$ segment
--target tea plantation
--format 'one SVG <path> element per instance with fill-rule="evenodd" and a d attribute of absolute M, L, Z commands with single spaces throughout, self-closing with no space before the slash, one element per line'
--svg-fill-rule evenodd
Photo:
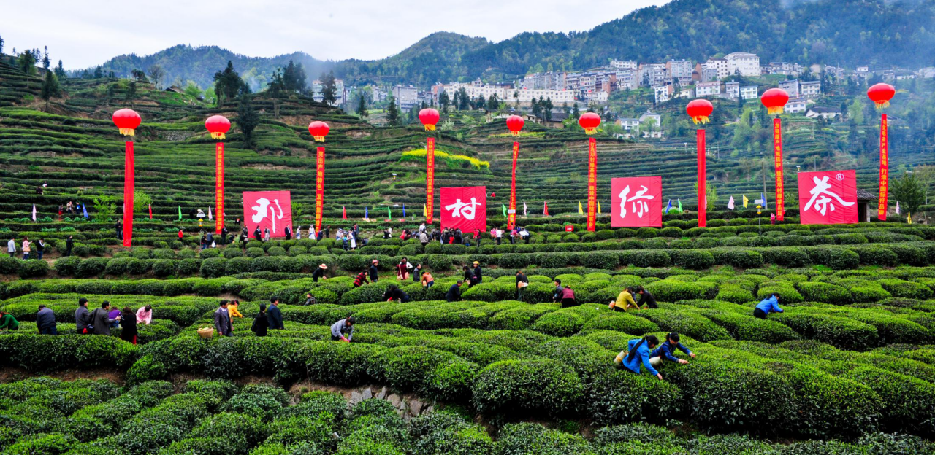
<path fill-rule="evenodd" d="M 138 211 L 132 249 L 117 246 L 112 219 L 101 218 L 91 198 L 121 192 L 123 144 L 108 116 L 124 98 L 125 81 L 70 81 L 68 98 L 43 111 L 28 101 L 38 82 L 0 64 L 0 232 L 4 238 L 46 240 L 44 260 L 0 257 L 0 309 L 20 321 L 19 330 L 0 333 L 0 454 L 396 455 L 513 454 L 932 454 L 935 434 L 935 228 L 893 221 L 840 226 L 800 226 L 792 209 L 783 225 L 763 224 L 752 210 L 709 214 L 708 228 L 698 228 L 691 213 L 666 215 L 663 228 L 613 229 L 603 218 L 595 232 L 582 231 L 579 217 L 520 217 L 532 236 L 528 244 L 428 245 L 378 235 L 385 226 L 414 228 L 420 221 L 362 221 L 363 209 L 402 212 L 394 204 L 422 205 L 425 179 L 418 161 L 404 160 L 401 152 L 419 148 L 426 134 L 414 128 L 378 128 L 310 100 L 253 98 L 262 114 L 256 150 L 242 148 L 235 128 L 227 146 L 228 207 L 239 207 L 238 196 L 244 190 L 290 189 L 299 203 L 313 201 L 312 145 L 304 126 L 312 119 L 329 121 L 325 225 L 344 226 L 357 222 L 369 244 L 349 252 L 332 239 L 274 240 L 200 250 L 197 221 L 186 216 L 191 208 L 207 208 L 213 191 L 212 144 L 201 124 L 211 112 L 235 116 L 236 106 L 206 107 L 181 95 L 142 87 L 132 106 L 145 118 L 137 138 L 137 188 L 153 198 L 153 219 Z M 575 213 L 582 185 L 561 177 L 561 167 L 583 169 L 583 134 L 534 128 L 522 166 L 544 171 L 521 173 L 521 198 L 547 200 L 554 214 Z M 439 186 L 483 184 L 507 195 L 509 176 L 503 145 L 491 126 L 471 126 L 456 118 L 452 130 L 439 132 L 440 150 L 490 163 L 489 167 L 454 158 L 439 164 Z M 685 365 L 667 363 L 659 368 L 664 380 L 617 370 L 612 361 L 631 339 L 675 331 L 697 356 Z M 607 140 L 601 179 L 639 167 L 666 175 L 666 194 L 690 194 L 692 169 L 676 169 L 691 158 L 670 153 L 660 171 L 660 151 Z M 120 307 L 153 306 L 153 324 L 140 326 L 137 345 L 120 340 L 118 327 L 108 336 L 76 335 L 74 317 L 79 297 Z M 195 330 L 213 324 L 213 313 L 221 299 L 242 301 L 231 337 L 200 338 Z M 660 308 L 620 313 L 606 307 L 627 286 L 642 286 L 656 297 Z M 259 338 L 250 331 L 253 315 L 272 297 L 280 298 L 285 328 Z M 433 288 L 396 280 L 392 271 L 402 257 L 423 265 L 436 278 Z M 485 270 L 482 284 L 463 288 L 463 301 L 445 302 L 445 292 L 475 260 Z M 329 326 L 352 314 L 357 321 L 353 343 L 331 342 Z M 36 315 L 39 304 L 53 309 L 60 336 L 37 335 Z M 554 278 L 573 288 L 581 305 L 564 309 L 552 301 Z M 752 317 L 754 304 L 775 292 L 784 311 L 764 320 Z M 352 278 L 378 258 L 381 280 L 355 288 Z M 402 413 L 388 395 L 414 397 L 432 411 Z M 90 217 L 55 213 L 67 200 L 89 203 Z M 411 303 L 386 302 L 382 294 L 393 283 L 413 299 Z M 517 269 L 530 277 L 523 301 L 514 300 Z M 327 279 L 314 282 L 310 273 L 321 263 L 328 265 Z M 309 203 L 301 216 L 304 232 L 314 205 Z M 71 256 L 63 256 L 68 236 L 75 240 Z M 504 222 L 491 207 L 490 225 Z M 359 391 L 387 389 L 376 398 Z M 35 203 L 39 222 L 29 219 Z M 306 293 L 318 302 L 305 307 Z M 344 204 L 350 220 L 339 219 Z"/>

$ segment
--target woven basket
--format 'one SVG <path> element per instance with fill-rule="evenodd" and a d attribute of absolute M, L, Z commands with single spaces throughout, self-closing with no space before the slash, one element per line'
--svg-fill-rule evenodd
<path fill-rule="evenodd" d="M 214 329 L 212 328 L 208 328 L 206 329 L 201 329 L 197 330 L 197 332 L 201 338 L 208 339 L 208 338 L 212 338 L 214 334 Z"/>

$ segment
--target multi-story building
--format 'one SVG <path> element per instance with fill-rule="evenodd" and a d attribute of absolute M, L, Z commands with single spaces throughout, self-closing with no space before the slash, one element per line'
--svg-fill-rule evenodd
<path fill-rule="evenodd" d="M 807 102 L 805 98 L 790 98 L 785 108 L 785 112 L 792 113 L 801 113 L 806 112 L 807 106 Z"/>
<path fill-rule="evenodd" d="M 821 81 L 811 81 L 809 82 L 802 82 L 799 84 L 800 94 L 807 98 L 814 98 L 820 96 L 821 90 Z"/>
<path fill-rule="evenodd" d="M 672 85 L 659 85 L 653 87 L 655 104 L 663 103 L 669 101 L 670 97 L 672 93 Z"/>
<path fill-rule="evenodd" d="M 789 80 L 780 82 L 778 87 L 786 92 L 790 98 L 794 98 L 798 97 L 800 93 L 799 86 L 799 82 L 796 78 L 792 80 Z"/>
<path fill-rule="evenodd" d="M 617 124 L 622 127 L 626 131 L 630 131 L 639 128 L 639 119 L 635 118 L 620 118 L 617 120 Z"/>
<path fill-rule="evenodd" d="M 638 67 L 637 62 L 633 61 L 623 61 L 614 59 L 610 61 L 609 67 L 615 70 L 628 70 L 635 71 Z"/>
<path fill-rule="evenodd" d="M 640 85 L 645 85 L 651 87 L 662 85 L 664 85 L 667 79 L 666 74 L 666 65 L 662 63 L 646 63 L 644 64 L 640 64 L 638 71 L 638 78 Z"/>
<path fill-rule="evenodd" d="M 740 96 L 740 82 L 726 82 L 725 85 L 725 93 L 728 98 L 733 99 L 738 99 Z"/>
<path fill-rule="evenodd" d="M 419 104 L 418 89 L 412 86 L 408 86 L 396 85 L 393 89 L 393 96 L 397 105 L 398 105 L 401 111 L 407 112 Z"/>
<path fill-rule="evenodd" d="M 633 90 L 638 88 L 639 84 L 636 75 L 636 71 L 627 69 L 625 70 L 619 70 L 615 73 L 617 84 L 617 90 Z"/>
<path fill-rule="evenodd" d="M 743 52 L 735 52 L 727 55 L 725 58 L 728 68 L 728 74 L 733 75 L 738 74 L 744 77 L 755 77 L 761 75 L 761 71 L 759 57 L 755 54 Z"/>
<path fill-rule="evenodd" d="M 729 69 L 728 63 L 726 59 L 709 59 L 704 66 L 704 72 L 702 75 L 702 82 L 708 82 L 713 80 L 726 78 L 732 74 Z M 710 78 L 711 74 L 715 77 Z"/>
<path fill-rule="evenodd" d="M 799 63 L 777 62 L 771 62 L 766 69 L 767 74 L 772 74 L 791 75 L 795 77 L 798 77 L 802 71 L 802 67 Z"/>
<path fill-rule="evenodd" d="M 721 94 L 721 83 L 718 81 L 713 81 L 711 82 L 700 82 L 696 84 L 695 88 L 695 92 L 696 97 L 705 97 L 716 96 Z"/>
<path fill-rule="evenodd" d="M 756 99 L 758 98 L 758 86 L 745 86 L 740 88 L 740 94 L 741 98 L 745 100 Z"/>
<path fill-rule="evenodd" d="M 690 79 L 692 75 L 692 65 L 690 61 L 684 60 L 671 60 L 666 63 L 667 76 L 670 78 L 675 78 L 679 79 L 686 78 Z"/>

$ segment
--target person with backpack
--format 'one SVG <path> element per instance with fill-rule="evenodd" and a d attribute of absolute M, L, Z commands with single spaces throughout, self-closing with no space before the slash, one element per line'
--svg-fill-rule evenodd
<path fill-rule="evenodd" d="M 658 340 L 656 336 L 652 335 L 647 335 L 640 339 L 634 339 L 629 341 L 627 350 L 621 351 L 615 359 L 615 363 L 617 366 L 635 374 L 641 374 L 640 364 L 642 364 L 649 373 L 657 377 L 658 379 L 663 380 L 662 376 L 653 366 L 650 362 L 651 354 L 652 350 L 658 345 Z"/>
<path fill-rule="evenodd" d="M 331 326 L 331 337 L 332 341 L 341 341 L 350 343 L 354 333 L 355 318 L 352 316 L 338 321 Z"/>
<path fill-rule="evenodd" d="M 81 297 L 78 302 L 80 304 L 75 313 L 76 329 L 77 334 L 88 334 L 93 328 L 91 325 L 91 316 L 88 308 L 88 299 Z"/>
<path fill-rule="evenodd" d="M 769 313 L 781 313 L 785 311 L 778 306 L 778 295 L 774 293 L 771 296 L 758 303 L 755 308 L 753 314 L 757 319 L 766 319 Z"/>
<path fill-rule="evenodd" d="M 258 313 L 255 317 L 251 327 L 251 331 L 253 331 L 256 336 L 261 337 L 265 337 L 268 333 L 269 323 L 265 304 L 260 304 Z"/>
<path fill-rule="evenodd" d="M 109 301 L 103 301 L 100 308 L 95 309 L 91 314 L 91 325 L 93 328 L 93 334 L 98 335 L 110 335 L 111 324 L 120 319 L 111 319 L 109 315 L 110 311 L 110 305 Z"/>
<path fill-rule="evenodd" d="M 695 355 L 685 346 L 679 342 L 680 338 L 678 332 L 671 332 L 666 335 L 666 341 L 662 345 L 651 352 L 650 357 L 650 363 L 654 366 L 659 366 L 665 360 L 685 365 L 689 363 L 687 360 L 677 358 L 673 354 L 673 350 L 680 350 L 694 359 Z"/>

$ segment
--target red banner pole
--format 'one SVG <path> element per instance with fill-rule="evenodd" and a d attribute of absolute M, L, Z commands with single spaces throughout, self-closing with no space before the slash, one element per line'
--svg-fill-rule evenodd
<path fill-rule="evenodd" d="M 222 142 L 218 142 L 216 145 L 216 176 L 215 199 L 215 226 L 216 234 L 220 234 L 224 226 L 224 147 Z"/>
<path fill-rule="evenodd" d="M 131 246 L 133 217 L 134 209 L 134 146 L 132 141 L 126 141 L 125 168 L 124 204 L 123 223 L 123 245 L 127 247 Z"/>
<path fill-rule="evenodd" d="M 317 147 L 316 160 L 316 215 L 315 219 L 316 231 L 316 235 L 321 229 L 323 213 L 324 191 L 324 176 L 325 154 L 325 148 L 322 146 Z"/>
<path fill-rule="evenodd" d="M 434 203 L 434 184 L 435 162 L 435 140 L 432 136 L 427 138 L 426 158 L 427 170 L 426 177 L 426 223 L 431 225 L 433 221 Z"/>
<path fill-rule="evenodd" d="M 588 151 L 588 186 L 587 199 L 588 203 L 587 214 L 587 231 L 596 231 L 597 191 L 597 164 L 596 141 L 595 137 L 590 137 Z"/>
<path fill-rule="evenodd" d="M 704 129 L 697 129 L 697 144 L 698 174 L 697 178 L 698 208 L 698 227 L 706 227 L 706 134 Z"/>
<path fill-rule="evenodd" d="M 776 221 L 783 221 L 784 217 L 784 184 L 782 158 L 782 146 L 781 119 L 777 116 L 774 120 L 774 151 L 775 173 L 775 188 L 776 194 L 775 198 L 776 212 Z"/>
<path fill-rule="evenodd" d="M 885 221 L 887 216 L 888 200 L 888 127 L 887 113 L 882 114 L 880 137 L 880 152 L 879 175 L 878 218 L 881 221 Z"/>
<path fill-rule="evenodd" d="M 513 148 L 512 176 L 510 201 L 508 215 L 508 229 L 514 229 L 516 222 L 516 171 L 519 147 L 518 141 L 514 141 Z"/>

